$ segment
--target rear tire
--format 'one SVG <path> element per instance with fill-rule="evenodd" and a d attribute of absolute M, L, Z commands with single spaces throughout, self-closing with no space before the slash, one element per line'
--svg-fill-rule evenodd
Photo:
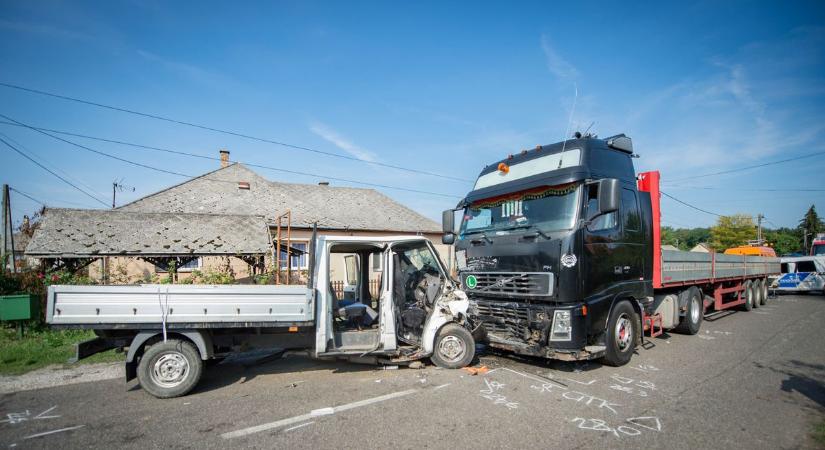
<path fill-rule="evenodd" d="M 762 293 L 760 301 L 761 301 L 761 305 L 766 305 L 768 301 L 768 288 L 767 279 L 762 278 L 759 283 Z"/>
<path fill-rule="evenodd" d="M 434 343 L 433 353 L 430 358 L 434 364 L 440 367 L 450 369 L 456 369 L 465 367 L 471 363 L 474 357 L 475 347 L 475 342 L 470 332 L 463 327 L 454 323 L 450 323 L 443 326 L 438 333 Z"/>
<path fill-rule="evenodd" d="M 753 308 L 756 309 L 761 306 L 761 288 L 758 280 L 752 280 L 751 287 L 753 294 Z"/>
<path fill-rule="evenodd" d="M 753 308 L 753 291 L 751 288 L 751 284 L 750 280 L 746 280 L 743 286 L 743 290 L 740 295 L 743 295 L 747 301 L 741 306 L 744 311 L 751 311 Z"/>
<path fill-rule="evenodd" d="M 697 334 L 699 331 L 703 320 L 704 310 L 703 302 L 699 290 L 692 286 L 688 291 L 687 295 L 688 297 L 686 305 L 687 309 L 684 316 L 679 324 L 673 331 L 684 334 L 693 335 Z"/>
<path fill-rule="evenodd" d="M 611 312 L 606 332 L 605 339 L 606 348 L 605 355 L 601 360 L 604 364 L 617 367 L 627 364 L 631 359 L 640 338 L 641 329 L 639 316 L 638 315 L 629 301 L 623 300 L 616 304 Z"/>
<path fill-rule="evenodd" d="M 202 376 L 203 364 L 198 351 L 190 342 L 179 340 L 169 340 L 155 343 L 145 351 L 138 365 L 137 377 L 142 388 L 150 394 L 158 398 L 170 398 L 182 396 L 190 392 L 197 384 Z"/>

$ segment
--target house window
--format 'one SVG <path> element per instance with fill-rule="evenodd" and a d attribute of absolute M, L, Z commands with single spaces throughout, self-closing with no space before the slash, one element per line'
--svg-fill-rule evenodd
<path fill-rule="evenodd" d="M 177 267 L 176 272 L 180 273 L 183 272 L 190 272 L 194 270 L 199 270 L 203 267 L 203 262 L 201 257 L 199 257 Z M 167 267 L 160 265 L 155 265 L 155 273 L 167 273 Z"/>
<path fill-rule="evenodd" d="M 306 254 L 308 243 L 306 242 L 298 242 L 292 241 L 290 244 L 292 248 L 301 252 L 301 255 L 293 255 L 289 258 L 290 260 L 291 269 L 298 270 L 307 269 L 307 254 Z M 287 253 L 286 249 L 282 249 L 280 259 L 280 269 L 287 269 Z"/>

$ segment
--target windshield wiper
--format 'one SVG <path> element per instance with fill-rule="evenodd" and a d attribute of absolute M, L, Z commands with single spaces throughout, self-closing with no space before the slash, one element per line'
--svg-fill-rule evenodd
<path fill-rule="evenodd" d="M 511 230 L 516 229 L 526 229 L 533 228 L 537 234 L 538 235 L 540 235 L 546 239 L 551 239 L 551 236 L 542 231 L 539 227 L 533 224 L 526 224 L 524 225 L 517 225 L 510 227 L 506 228 Z"/>

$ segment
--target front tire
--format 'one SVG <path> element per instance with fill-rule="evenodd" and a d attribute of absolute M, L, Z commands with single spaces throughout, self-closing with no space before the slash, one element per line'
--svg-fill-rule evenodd
<path fill-rule="evenodd" d="M 605 355 L 602 359 L 603 363 L 608 365 L 617 367 L 627 364 L 631 359 L 640 338 L 641 329 L 639 317 L 629 301 L 621 301 L 616 304 L 611 312 L 606 332 L 605 341 L 606 346 Z"/>
<path fill-rule="evenodd" d="M 137 373 L 137 377 L 142 388 L 150 394 L 158 398 L 173 398 L 187 394 L 196 386 L 202 376 L 203 368 L 203 363 L 197 350 L 190 342 L 178 340 L 168 340 L 164 342 L 159 342 L 152 345 L 146 350 L 139 363 Z"/>
<path fill-rule="evenodd" d="M 450 369 L 456 369 L 464 367 L 470 364 L 474 358 L 475 346 L 475 342 L 470 332 L 460 325 L 454 323 L 450 323 L 445 325 L 439 330 L 434 343 L 433 353 L 431 357 L 432 362 L 439 367 Z"/>
<path fill-rule="evenodd" d="M 684 334 L 693 335 L 697 334 L 699 331 L 703 320 L 704 310 L 703 304 L 699 290 L 694 287 L 688 290 L 687 309 L 684 317 L 678 326 L 673 331 Z"/>

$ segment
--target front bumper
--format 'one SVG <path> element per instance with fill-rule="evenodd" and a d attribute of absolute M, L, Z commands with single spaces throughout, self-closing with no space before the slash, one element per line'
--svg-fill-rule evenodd
<path fill-rule="evenodd" d="M 492 347 L 515 352 L 520 354 L 550 358 L 575 360 L 596 358 L 601 356 L 596 349 L 586 349 L 586 336 L 587 319 L 580 304 L 550 305 L 516 302 L 509 302 L 484 299 L 471 299 L 469 313 L 471 320 L 485 332 L 484 340 Z M 555 311 L 568 311 L 570 315 L 570 338 L 562 340 L 550 339 L 552 330 Z"/>

